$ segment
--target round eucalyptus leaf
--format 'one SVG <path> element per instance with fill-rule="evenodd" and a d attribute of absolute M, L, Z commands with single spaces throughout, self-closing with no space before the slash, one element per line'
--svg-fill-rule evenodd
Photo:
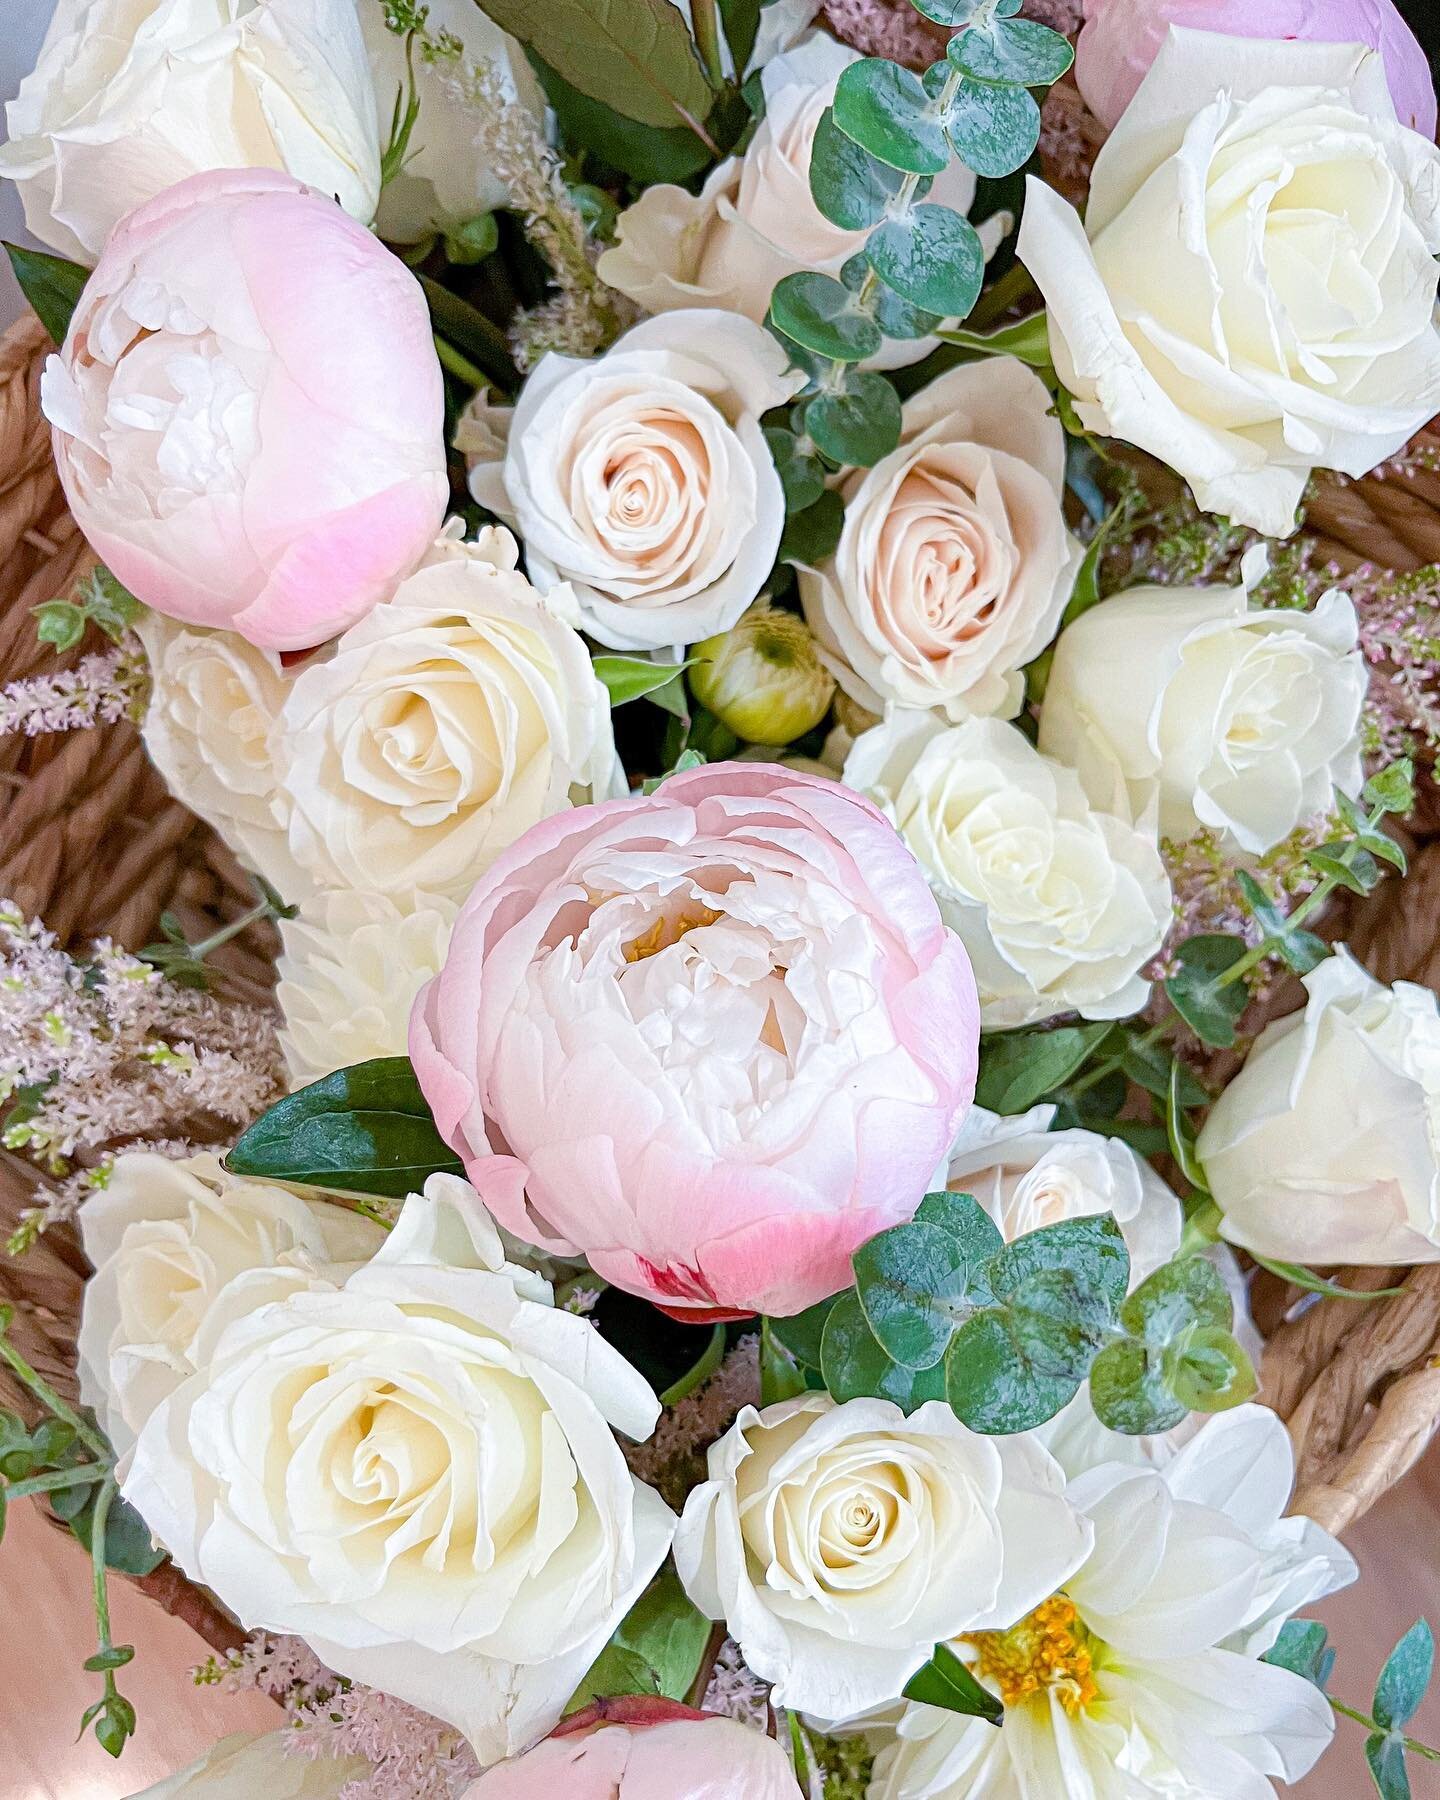
<path fill-rule="evenodd" d="M 782 427 L 765 427 L 763 432 L 783 488 L 787 515 L 797 513 L 813 505 L 825 491 L 825 470 L 817 458 L 805 451 L 796 435 Z"/>
<path fill-rule="evenodd" d="M 882 374 L 850 372 L 843 391 L 820 393 L 808 402 L 805 412 L 805 430 L 822 453 L 836 463 L 856 467 L 872 467 L 898 445 L 901 427 L 901 404 L 894 387 Z"/>
<path fill-rule="evenodd" d="M 968 25 L 984 7 L 985 0 L 910 0 L 916 10 L 935 23 L 948 28 L 955 28 Z M 1003 4 L 1009 4 L 1009 0 L 1003 0 Z M 1014 4 L 1018 8 L 1019 0 Z"/>
<path fill-rule="evenodd" d="M 782 562 L 812 566 L 822 561 L 833 553 L 839 541 L 844 523 L 844 505 L 839 493 L 828 488 L 813 505 L 787 519 L 778 552 L 778 559 Z"/>
<path fill-rule="evenodd" d="M 884 339 L 880 328 L 856 303 L 856 297 L 836 279 L 818 272 L 804 271 L 781 279 L 772 294 L 770 316 L 781 333 L 812 353 L 841 362 L 860 362 L 878 352 Z"/>
<path fill-rule="evenodd" d="M 914 306 L 882 283 L 871 291 L 870 311 L 887 339 L 910 340 L 926 337 L 934 333 L 943 321 L 941 317 Z M 854 292 L 859 290 L 871 268 L 865 254 L 862 250 L 846 261 L 840 272 L 843 283 Z"/>
<path fill-rule="evenodd" d="M 950 151 L 930 98 L 919 77 L 885 58 L 864 58 L 844 69 L 837 85 L 833 109 L 834 121 L 841 131 L 872 156 L 895 169 L 923 176 L 941 174 L 950 164 Z"/>
<path fill-rule="evenodd" d="M 965 74 L 980 81 L 1029 86 L 1050 84 L 1064 75 L 1074 61 L 1074 50 L 1061 34 L 1033 21 L 997 17 L 986 27 L 974 27 L 950 41 L 946 52 L 951 63 Z"/>
<path fill-rule="evenodd" d="M 1109 1345 L 1097 1358 L 1090 1373 L 1090 1399 L 1099 1421 L 1110 1429 L 1133 1437 L 1170 1430 L 1185 1418 L 1188 1408 L 1175 1399 L 1162 1376 L 1158 1361 L 1137 1341 L 1126 1339 Z"/>
<path fill-rule="evenodd" d="M 933 203 L 915 208 L 907 217 L 887 220 L 872 233 L 866 244 L 866 256 L 880 278 L 911 304 L 945 317 L 963 317 L 970 312 L 982 288 L 985 264 L 983 248 L 975 229 L 959 213 Z"/>
<path fill-rule="evenodd" d="M 1041 127 L 1041 110 L 1028 89 L 967 82 L 961 86 L 946 117 L 947 136 L 957 156 L 978 175 L 997 180 L 1024 166 L 1037 148 Z"/>
<path fill-rule="evenodd" d="M 884 216 L 887 204 L 900 187 L 903 177 L 897 170 L 877 161 L 836 126 L 833 109 L 827 108 L 820 118 L 813 142 L 809 175 L 811 193 L 820 212 L 833 223 L 847 230 L 867 230 Z"/>

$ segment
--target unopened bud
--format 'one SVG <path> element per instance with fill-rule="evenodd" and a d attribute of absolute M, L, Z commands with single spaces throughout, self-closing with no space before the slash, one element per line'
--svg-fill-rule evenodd
<path fill-rule="evenodd" d="M 780 746 L 792 742 L 820 723 L 829 708 L 836 683 L 820 661 L 810 630 L 800 616 L 762 603 L 751 608 L 730 631 L 695 644 L 691 653 L 697 660 L 687 676 L 696 699 L 740 737 L 751 743 Z"/>

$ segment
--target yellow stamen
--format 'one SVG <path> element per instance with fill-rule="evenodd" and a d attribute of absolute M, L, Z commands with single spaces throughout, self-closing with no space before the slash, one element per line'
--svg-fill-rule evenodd
<path fill-rule="evenodd" d="M 628 965 L 643 960 L 673 946 L 691 930 L 714 923 L 722 917 L 722 913 L 697 902 L 672 915 L 660 915 L 649 929 L 626 944 L 622 951 Z"/>
<path fill-rule="evenodd" d="M 1090 1706 L 1098 1697 L 1098 1685 L 1093 1673 L 1092 1637 L 1079 1619 L 1075 1605 L 1063 1595 L 1055 1595 L 1009 1630 L 969 1634 L 964 1640 L 976 1648 L 975 1673 L 994 1685 L 1007 1708 L 1054 1690 L 1066 1713 L 1073 1717 Z"/>

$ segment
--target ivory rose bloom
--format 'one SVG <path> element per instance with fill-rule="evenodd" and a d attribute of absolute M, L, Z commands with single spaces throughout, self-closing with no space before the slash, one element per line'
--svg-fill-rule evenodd
<path fill-rule="evenodd" d="M 297 674 L 277 721 L 272 745 L 278 783 L 288 815 L 291 853 L 319 884 L 399 895 L 418 888 L 458 903 L 497 854 L 536 822 L 582 799 L 624 791 L 612 734 L 608 693 L 595 674 L 569 590 L 558 586 L 543 600 L 518 571 L 518 548 L 508 532 L 489 527 L 474 544 L 443 536 L 388 601 L 342 635 L 328 659 L 308 665 Z"/>
<path fill-rule="evenodd" d="M 282 950 L 277 962 L 276 1001 L 283 1021 L 278 1037 L 294 1087 L 310 1083 L 335 1070 L 375 1058 L 405 1055 L 410 1008 L 422 983 L 442 968 L 457 907 L 454 902 L 426 893 L 390 895 L 342 890 L 323 893 L 302 904 L 296 917 L 279 921 Z"/>
<path fill-rule="evenodd" d="M 820 568 L 799 571 L 803 608 L 837 681 L 852 699 L 878 712 L 891 705 L 937 710 L 951 720 L 978 714 L 1015 716 L 1024 700 L 1021 668 L 1049 643 L 1069 597 L 1083 551 L 1066 526 L 1062 509 L 1066 437 L 1043 382 L 1017 359 L 997 357 L 950 369 L 905 403 L 900 446 L 869 470 L 852 472 L 842 484 L 846 517 L 834 558 Z"/>
<path fill-rule="evenodd" d="M 1311 612 L 1251 606 L 1248 589 L 1264 573 L 1264 549 L 1246 558 L 1246 580 L 1240 587 L 1170 588 L 1142 586 L 1124 591 L 1083 613 L 1059 638 L 1042 704 L 1040 750 L 1076 768 L 1095 803 L 1137 816 L 1156 809 L 1161 834 L 1179 840 L 1210 827 L 1234 850 L 1263 854 L 1303 821 L 1328 811 L 1335 788 L 1355 795 L 1361 786 L 1360 723 L 1368 682 L 1353 603 L 1337 589 L 1323 595 Z"/>
<path fill-rule="evenodd" d="M 268 1800 L 340 1800 L 346 1786 L 372 1773 L 372 1765 L 359 1757 L 321 1755 L 312 1759 L 290 1748 L 294 1733 L 289 1727 L 264 1735 L 237 1733 L 223 1739 L 189 1766 L 135 1796 L 133 1800 L 255 1800 L 262 1795 Z"/>
<path fill-rule="evenodd" d="M 803 382 L 774 338 L 758 326 L 729 312 L 707 311 L 642 321 L 599 358 L 584 360 L 550 352 L 527 379 L 511 418 L 503 460 L 473 462 L 469 481 L 476 500 L 515 525 L 526 546 L 527 568 L 542 593 L 566 581 L 573 585 L 585 630 L 606 646 L 631 652 L 687 644 L 729 628 L 757 595 L 774 562 L 784 523 L 783 491 L 759 423 L 761 414 L 787 401 Z"/>
<path fill-rule="evenodd" d="M 122 1489 L 187 1574 L 211 1588 L 244 1625 L 300 1634 L 331 1669 L 414 1704 L 464 1731 L 483 1763 L 500 1759 L 554 1725 L 573 1688 L 667 1553 L 675 1521 L 660 1498 L 630 1475 L 611 1427 L 641 1439 L 653 1430 L 660 1408 L 645 1380 L 581 1318 L 553 1308 L 547 1285 L 506 1263 L 498 1235 L 464 1182 L 434 1175 L 363 1269 L 274 1298 L 269 1283 L 240 1276 L 211 1305 L 196 1348 L 196 1372 L 159 1405 L 142 1430 Z"/>
<path fill-rule="evenodd" d="M 62 255 L 93 266 L 113 228 L 125 214 L 190 175 L 209 170 L 275 169 L 333 197 L 362 224 L 372 219 L 380 192 L 380 150 L 375 98 L 354 0 L 58 0 L 36 67 L 6 106 L 8 144 L 0 148 L 0 174 L 17 181 L 29 231 Z"/>
<path fill-rule="evenodd" d="M 1117 123 L 1155 59 L 1171 25 L 1241 37 L 1366 45 L 1383 56 L 1390 91 L 1400 122 L 1432 139 L 1436 128 L 1435 91 L 1423 49 L 1392 0 L 1085 0 L 1085 23 L 1076 47 L 1075 79 L 1088 106 L 1108 130 Z"/>
<path fill-rule="evenodd" d="M 1435 993 L 1412 983 L 1378 984 L 1343 948 L 1305 977 L 1306 1006 L 1266 1027 L 1204 1124 L 1196 1146 L 1230 1241 L 1261 1256 L 1326 1264 L 1413 1264 L 1440 1261 L 1440 1168 L 1437 1164 L 1436 1121 L 1440 1116 L 1440 1021 Z"/>
<path fill-rule="evenodd" d="M 1211 1421 L 1184 1449 L 1155 1468 L 1106 1461 L 1072 1477 L 1064 1493 L 1093 1531 L 1093 1552 L 1062 1590 L 1008 1630 L 968 1634 L 956 1647 L 979 1680 L 1006 1702 L 1003 1726 L 912 1703 L 876 1763 L 869 1800 L 1056 1800 L 1064 1794 L 1106 1800 L 1277 1800 L 1273 1779 L 1293 1782 L 1309 1771 L 1329 1743 L 1335 1726 L 1328 1700 L 1304 1677 L 1261 1661 L 1290 1614 L 1355 1579 L 1355 1564 L 1343 1548 L 1309 1520 L 1281 1518 L 1290 1498 L 1293 1462 L 1285 1427 L 1267 1408 L 1246 1405 Z"/>
<path fill-rule="evenodd" d="M 809 1394 L 759 1411 L 749 1406 L 708 1454 L 709 1479 L 690 1494 L 675 1541 L 676 1567 L 692 1600 L 712 1618 L 723 1619 L 753 1672 L 774 1685 L 775 1703 L 841 1721 L 893 1701 L 941 1640 L 1016 1623 L 1072 1575 L 1091 1548 L 1091 1532 L 1064 1496 L 1060 1466 L 1029 1436 L 986 1438 L 970 1432 L 944 1402 L 930 1401 L 906 1417 L 892 1401 L 859 1398 L 838 1406 L 825 1394 Z"/>
<path fill-rule="evenodd" d="M 1153 836 L 1122 817 L 1091 807 L 1074 772 L 1038 753 L 1015 727 L 988 718 L 948 727 L 934 714 L 898 712 L 857 739 L 846 760 L 843 779 L 882 807 L 918 860 L 940 904 L 941 915 L 965 944 L 976 973 L 983 1024 L 992 1029 L 1012 1028 L 1074 1010 L 1094 1019 L 1125 1017 L 1143 1007 L 1150 987 L 1142 971 L 1161 946 L 1170 922 L 1171 888 Z"/>
<path fill-rule="evenodd" d="M 411 1057 L 442 1134 L 460 1154 L 494 1215 L 515 1237 L 561 1255 L 583 1253 L 603 1278 L 680 1313 L 795 1313 L 848 1284 L 850 1253 L 879 1229 L 911 1218 L 974 1092 L 977 1008 L 966 953 L 944 927 L 921 874 L 892 829 L 863 801 L 832 782 L 761 764 L 731 762 L 671 775 L 653 795 L 573 810 L 536 827 L 480 880 L 459 914 L 445 968 L 421 993 L 411 1022 Z"/>
<path fill-rule="evenodd" d="M 946 1183 L 951 1192 L 972 1194 L 1009 1242 L 1032 1231 L 1075 1218 L 1110 1212 L 1123 1233 L 1130 1256 L 1133 1286 L 1175 1255 L 1181 1238 L 1181 1202 L 1158 1174 L 1121 1139 L 1078 1129 L 1050 1130 L 1056 1107 L 1043 1104 L 1019 1115 L 1001 1116 L 976 1105 L 967 1115 L 950 1155 Z"/>
<path fill-rule="evenodd" d="M 1147 77 L 1096 161 L 1084 226 L 1066 201 L 1031 178 L 1018 251 L 1049 304 L 1051 351 L 1084 425 L 1150 450 L 1189 482 L 1201 507 L 1278 538 L 1290 535 L 1306 480 L 1316 467 L 1361 475 L 1393 453 L 1440 408 L 1440 334 L 1433 319 L 1440 245 L 1440 151 L 1396 122 L 1381 57 L 1358 46 L 1269 42 L 1172 28 Z"/>
<path fill-rule="evenodd" d="M 273 170 L 227 170 L 190 177 L 128 215 L 115 230 L 76 308 L 62 353 L 47 363 L 41 395 L 67 500 L 92 547 L 120 581 L 154 610 L 190 624 L 227 627 L 265 649 L 311 648 L 367 613 L 418 560 L 441 525 L 446 498 L 442 385 L 423 294 L 411 273 L 330 199 Z"/>
<path fill-rule="evenodd" d="M 763 1732 L 657 1698 L 626 1698 L 603 1702 L 569 1719 L 549 1738 L 514 1761 L 490 1769 L 467 1790 L 462 1800 L 594 1800 L 799 1800 L 799 1791 L 784 1749 Z"/>
<path fill-rule="evenodd" d="M 289 806 L 277 783 L 269 740 L 291 682 L 277 654 L 257 648 L 232 632 L 185 626 L 147 609 L 138 616 L 134 628 L 145 649 L 151 685 L 141 730 L 147 752 L 172 793 L 213 828 L 247 868 L 263 876 L 292 904 L 311 893 L 315 883 L 290 854 L 287 833 Z"/>
<path fill-rule="evenodd" d="M 231 1278 L 247 1270 L 289 1269 L 312 1271 L 368 1260 L 384 1240 L 384 1228 L 342 1205 L 303 1197 L 282 1186 L 230 1176 L 208 1151 L 179 1162 L 137 1151 L 118 1156 L 107 1184 L 89 1196 L 79 1214 L 83 1246 L 96 1271 L 86 1286 L 77 1346 L 82 1399 L 99 1413 L 116 1451 L 127 1450 L 155 1407 L 196 1370 L 197 1340 L 211 1308 Z"/>
<path fill-rule="evenodd" d="M 697 196 L 680 186 L 653 184 L 617 220 L 615 245 L 602 255 L 597 269 L 602 279 L 653 314 L 686 308 L 719 308 L 764 323 L 774 285 L 786 276 L 809 268 L 838 276 L 843 265 L 862 250 L 869 232 L 837 227 L 820 212 L 810 192 L 809 170 L 816 127 L 833 100 L 838 77 L 859 55 L 824 32 L 813 32 L 763 65 L 760 75 L 765 111 L 744 153 L 715 165 Z M 975 176 L 954 160 L 929 197 L 965 215 L 975 197 Z M 923 357 L 935 340 L 888 340 L 878 365 L 893 366 Z"/>

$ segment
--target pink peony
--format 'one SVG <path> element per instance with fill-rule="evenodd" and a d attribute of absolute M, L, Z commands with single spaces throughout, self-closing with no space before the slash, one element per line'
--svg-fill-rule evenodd
<path fill-rule="evenodd" d="M 473 890 L 458 919 L 444 968 L 420 993 L 411 1022 L 411 1056 L 439 1125 L 502 1225 L 556 1254 L 584 1253 L 600 1275 L 679 1314 L 795 1313 L 849 1283 L 851 1252 L 877 1231 L 911 1217 L 974 1094 L 979 1010 L 969 962 L 902 841 L 871 805 L 840 785 L 777 767 L 731 762 L 672 776 L 653 795 L 576 808 L 535 826 L 504 853 Z"/>
<path fill-rule="evenodd" d="M 130 212 L 113 231 L 76 309 L 63 351 L 47 364 L 41 393 L 67 498 L 87 539 L 116 576 L 154 610 L 191 624 L 232 628 L 258 646 L 280 650 L 313 647 L 363 617 L 416 564 L 442 525 L 446 501 L 442 383 L 423 293 L 408 269 L 334 202 L 280 172 L 259 169 L 202 172 Z"/>
<path fill-rule="evenodd" d="M 1434 139 L 1437 121 L 1436 96 L 1425 53 L 1392 0 L 1085 0 L 1085 24 L 1077 44 L 1076 79 L 1085 101 L 1107 129 L 1113 128 L 1133 97 L 1172 25 L 1241 37 L 1328 43 L 1362 43 L 1383 53 L 1391 92 L 1400 122 Z"/>
<path fill-rule="evenodd" d="M 636 1698 L 603 1701 L 568 1720 L 554 1735 L 520 1757 L 491 1769 L 468 1789 L 462 1800 L 799 1800 L 799 1790 L 788 1761 L 778 1744 L 757 1730 L 663 1700 Z"/>

